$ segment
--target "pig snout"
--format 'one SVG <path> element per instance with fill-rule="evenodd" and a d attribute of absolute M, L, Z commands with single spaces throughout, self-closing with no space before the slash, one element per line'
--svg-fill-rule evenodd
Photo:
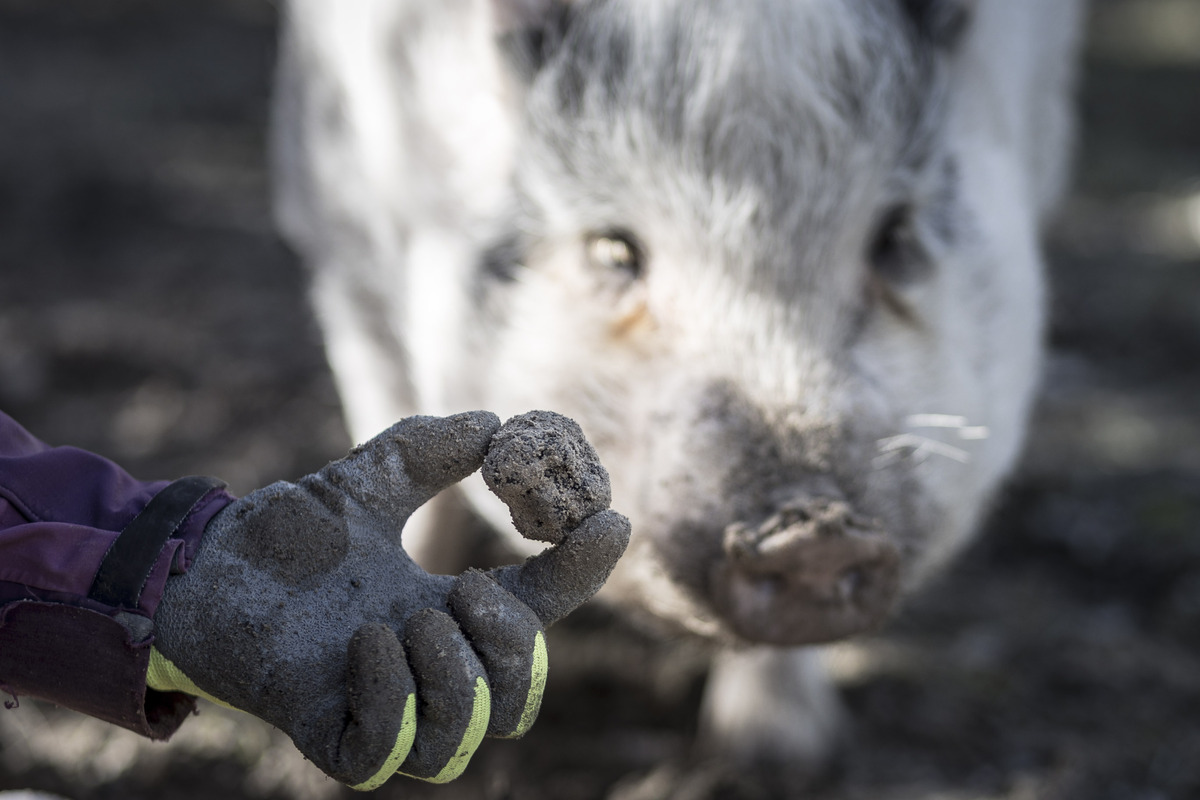
<path fill-rule="evenodd" d="M 900 551 L 873 520 L 856 515 L 847 501 L 818 497 L 792 500 L 759 524 L 735 522 L 724 529 L 721 555 L 712 571 L 711 597 L 718 612 L 737 635 L 751 641 L 782 645 L 814 644 L 832 641 L 877 627 L 887 617 L 899 592 Z"/>

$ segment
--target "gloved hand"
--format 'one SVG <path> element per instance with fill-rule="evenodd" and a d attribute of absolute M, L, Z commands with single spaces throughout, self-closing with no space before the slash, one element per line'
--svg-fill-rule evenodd
<path fill-rule="evenodd" d="M 357 789 L 375 789 L 396 771 L 440 783 L 460 775 L 484 735 L 521 736 L 536 717 L 547 670 L 543 629 L 597 592 L 628 543 L 629 521 L 609 509 L 609 479 L 575 423 L 545 411 L 514 418 L 502 430 L 494 414 L 475 412 L 447 418 L 407 418 L 341 459 L 294 483 L 279 482 L 251 493 L 223 509 L 208 525 L 189 571 L 169 579 L 155 618 L 157 634 L 148 683 L 154 689 L 188 691 L 254 714 L 288 733 L 301 752 L 328 775 Z M 424 502 L 485 464 L 488 484 L 519 511 L 513 515 L 521 533 L 557 543 L 522 564 L 453 576 L 426 574 L 400 547 L 403 522 Z"/>

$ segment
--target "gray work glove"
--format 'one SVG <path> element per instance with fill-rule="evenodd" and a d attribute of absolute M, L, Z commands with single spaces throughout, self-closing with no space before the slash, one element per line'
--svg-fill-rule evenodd
<path fill-rule="evenodd" d="M 148 683 L 153 689 L 187 691 L 254 714 L 288 733 L 301 752 L 328 775 L 357 789 L 374 789 L 396 772 L 442 783 L 458 776 L 485 735 L 521 736 L 536 717 L 547 670 L 543 629 L 594 595 L 628 544 L 629 521 L 609 509 L 609 479 L 575 422 L 540 411 L 510 420 L 502 429 L 492 413 L 475 412 L 447 418 L 407 418 L 341 459 L 294 483 L 280 482 L 251 493 L 223 509 L 208 525 L 188 572 L 169 579 L 155 618 L 157 635 Z M 489 486 L 509 504 L 520 532 L 554 544 L 522 564 L 454 576 L 429 574 L 416 565 L 401 547 L 401 528 L 414 509 L 482 466 Z"/>

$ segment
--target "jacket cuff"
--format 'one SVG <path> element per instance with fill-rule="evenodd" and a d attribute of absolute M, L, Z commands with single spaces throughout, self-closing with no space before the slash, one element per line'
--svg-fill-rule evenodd
<path fill-rule="evenodd" d="M 0 670 L 4 683 L 0 688 L 11 695 L 27 694 L 93 716 L 156 740 L 167 739 L 195 709 L 195 699 L 181 693 L 148 691 L 145 681 L 153 637 L 135 643 L 133 632 L 114 617 L 79 606 L 33 601 L 19 601 L 0 608 Z"/>
<path fill-rule="evenodd" d="M 151 648 L 154 641 L 152 620 L 169 575 L 185 572 L 210 519 L 233 500 L 219 480 L 187 477 L 163 487 L 115 539 L 101 561 L 87 596 L 52 603 L 48 598 L 30 598 L 0 605 L 0 689 L 15 698 L 24 693 L 98 718 L 154 739 L 168 739 L 195 707 L 194 697 L 178 692 L 158 692 L 145 686 Z"/>

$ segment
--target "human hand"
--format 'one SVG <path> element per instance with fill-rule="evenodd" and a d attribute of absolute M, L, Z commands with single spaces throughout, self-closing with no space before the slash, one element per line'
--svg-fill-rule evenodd
<path fill-rule="evenodd" d="M 395 772 L 441 783 L 459 776 L 484 736 L 521 736 L 536 718 L 547 669 L 543 629 L 598 591 L 628 543 L 629 522 L 609 507 L 608 476 L 574 422 L 539 411 L 513 419 L 502 428 L 494 414 L 474 412 L 446 418 L 414 417 L 402 421 L 338 461 L 294 483 L 278 482 L 235 501 L 210 521 L 187 573 L 170 578 L 155 618 L 157 633 L 148 682 L 152 689 L 187 691 L 251 713 L 286 731 L 302 753 L 327 774 L 357 789 L 375 789 Z M 485 464 L 485 479 L 514 511 L 514 521 L 523 534 L 555 543 L 522 564 L 454 576 L 426 574 L 404 551 L 399 538 L 406 519 L 424 502 Z"/>

